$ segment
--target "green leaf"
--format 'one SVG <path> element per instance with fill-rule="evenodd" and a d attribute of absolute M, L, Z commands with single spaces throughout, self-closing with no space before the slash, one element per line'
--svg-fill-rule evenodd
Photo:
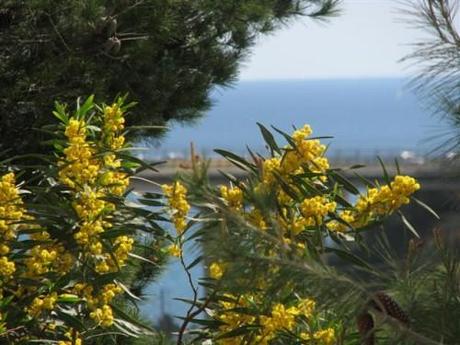
<path fill-rule="evenodd" d="M 360 193 L 358 189 L 345 177 L 336 172 L 330 172 L 329 176 L 330 176 L 340 184 L 349 192 L 355 195 L 359 195 Z"/>
<path fill-rule="evenodd" d="M 164 162 L 147 163 L 141 159 L 138 158 L 131 155 L 122 153 L 118 151 L 116 152 L 117 156 L 128 161 L 136 163 L 140 165 L 142 169 L 137 169 L 137 173 L 143 170 L 149 170 L 154 172 L 158 172 L 158 171 L 154 166 Z"/>
<path fill-rule="evenodd" d="M 154 207 L 158 207 L 165 206 L 164 202 L 156 200 L 141 198 L 143 199 L 138 199 L 136 200 L 144 205 Z"/>
<path fill-rule="evenodd" d="M 198 319 L 192 319 L 188 321 L 191 323 L 192 323 L 208 327 L 213 328 L 217 328 L 225 324 L 224 322 L 216 320 Z M 181 320 L 186 320 L 186 318 L 178 316 L 174 316 L 177 318 Z"/>
<path fill-rule="evenodd" d="M 291 188 L 289 184 L 286 182 L 285 181 L 282 176 L 281 177 L 278 173 L 274 172 L 274 175 L 281 187 L 284 192 L 290 197 L 294 200 L 295 200 L 299 201 L 299 197 L 293 188 Z"/>
<path fill-rule="evenodd" d="M 65 124 L 67 124 L 69 120 L 68 116 L 66 113 L 66 106 L 58 102 L 55 102 L 55 108 L 56 110 L 52 112 L 55 117 Z"/>
<path fill-rule="evenodd" d="M 375 183 L 374 183 L 370 180 L 359 174 L 355 172 L 354 173 L 355 177 L 357 178 L 365 184 L 366 186 L 370 186 L 375 187 Z"/>
<path fill-rule="evenodd" d="M 189 305 L 192 305 L 198 307 L 203 305 L 203 302 L 201 302 L 189 299 L 181 298 L 173 298 L 173 300 L 179 301 L 185 303 Z"/>
<path fill-rule="evenodd" d="M 94 95 L 90 95 L 85 101 L 84 104 L 80 106 L 79 102 L 77 102 L 77 114 L 76 114 L 79 119 L 85 116 L 89 110 L 91 110 L 94 106 Z"/>
<path fill-rule="evenodd" d="M 439 220 L 440 218 L 440 216 L 430 207 L 426 204 L 420 200 L 414 197 L 410 198 L 415 201 L 418 205 L 425 209 L 429 212 L 436 218 Z"/>
<path fill-rule="evenodd" d="M 226 171 L 218 170 L 218 172 L 222 175 L 229 181 L 233 183 L 234 185 L 239 186 L 240 186 L 240 182 L 237 178 L 230 174 L 225 172 Z"/>
<path fill-rule="evenodd" d="M 133 318 L 127 314 L 117 306 L 112 304 L 111 306 L 116 315 L 118 315 L 123 321 L 135 326 L 143 330 L 147 331 L 151 333 L 155 333 L 155 330 L 146 325 L 145 325 Z"/>
<path fill-rule="evenodd" d="M 362 259 L 356 255 L 350 252 L 340 249 L 336 248 L 326 247 L 325 250 L 326 252 L 330 252 L 334 253 L 341 258 L 351 263 L 367 269 L 368 270 L 372 270 L 372 267 L 368 264 Z"/>
<path fill-rule="evenodd" d="M 222 339 L 235 337 L 247 334 L 251 332 L 260 328 L 260 326 L 250 325 L 246 326 L 242 326 L 225 333 L 217 337 L 216 339 Z"/>
<path fill-rule="evenodd" d="M 85 327 L 81 320 L 74 316 L 66 312 L 62 309 L 60 310 L 55 310 L 58 316 L 58 318 L 65 322 L 68 325 L 77 330 L 81 332 L 85 331 Z"/>
<path fill-rule="evenodd" d="M 141 301 L 142 299 L 135 295 L 130 291 L 128 287 L 118 280 L 115 280 L 115 283 L 123 289 L 125 293 L 129 295 L 131 298 L 137 301 Z"/>
<path fill-rule="evenodd" d="M 54 111 L 52 112 L 55 117 L 59 119 L 59 120 L 65 124 L 69 123 L 68 122 L 68 118 L 66 114 L 60 113 L 56 111 Z"/>
<path fill-rule="evenodd" d="M 398 211 L 398 213 L 400 216 L 403 222 L 408 229 L 418 238 L 420 238 L 419 234 L 418 233 L 415 229 L 414 227 L 407 219 L 402 213 L 403 212 Z"/>
<path fill-rule="evenodd" d="M 58 296 L 58 303 L 77 303 L 82 301 L 77 295 L 69 294 L 62 294 Z"/>
<path fill-rule="evenodd" d="M 107 231 L 106 231 L 99 235 L 102 238 L 106 239 L 115 238 L 124 235 L 132 235 L 134 230 L 133 229 L 129 229 L 123 228 L 121 229 L 111 229 Z"/>
<path fill-rule="evenodd" d="M 265 141 L 269 147 L 271 151 L 272 156 L 273 155 L 273 151 L 278 152 L 276 153 L 281 154 L 281 151 L 276 142 L 273 135 L 272 134 L 268 129 L 261 124 L 262 123 L 257 122 L 257 124 Z"/>
<path fill-rule="evenodd" d="M 394 158 L 395 166 L 396 166 L 396 170 L 398 175 L 401 175 L 401 171 L 399 163 L 397 158 Z"/>
<path fill-rule="evenodd" d="M 305 191 L 314 196 L 320 195 L 324 194 L 316 188 L 308 179 L 297 179 L 296 176 L 292 176 L 293 179 L 303 187 Z"/>
<path fill-rule="evenodd" d="M 145 333 L 140 328 L 133 324 L 122 319 L 115 318 L 113 324 L 114 328 L 115 327 L 122 332 L 122 334 L 128 337 L 136 338 Z"/>
<path fill-rule="evenodd" d="M 215 149 L 214 152 L 215 152 L 222 156 L 233 164 L 237 166 L 243 170 L 256 172 L 256 166 L 243 158 L 231 152 L 225 150 L 219 149 Z"/>
<path fill-rule="evenodd" d="M 135 259 L 149 263 L 153 265 L 158 266 L 158 263 L 156 263 L 144 257 L 133 253 L 128 253 L 129 257 L 135 258 Z M 149 249 L 151 249 L 150 247 Z"/>
<path fill-rule="evenodd" d="M 382 168 L 384 175 L 384 179 L 387 184 L 390 184 L 390 178 L 388 172 L 382 159 L 378 156 L 377 157 L 377 158 Z"/>
<path fill-rule="evenodd" d="M 296 144 L 295 143 L 290 135 L 277 128 L 273 126 L 271 126 L 274 130 L 283 136 L 290 145 L 294 148 L 296 148 Z"/>
<path fill-rule="evenodd" d="M 193 260 L 192 263 L 191 263 L 185 268 L 188 270 L 189 270 L 201 262 L 203 258 L 203 256 L 199 256 Z"/>
<path fill-rule="evenodd" d="M 53 345 L 57 344 L 56 340 L 49 340 L 43 339 L 39 339 L 37 340 L 28 340 L 27 343 L 31 343 L 46 344 L 55 344 Z"/>
<path fill-rule="evenodd" d="M 338 194 L 335 194 L 334 199 L 334 201 L 338 202 L 341 205 L 348 208 L 352 208 L 353 206 L 344 198 Z"/>

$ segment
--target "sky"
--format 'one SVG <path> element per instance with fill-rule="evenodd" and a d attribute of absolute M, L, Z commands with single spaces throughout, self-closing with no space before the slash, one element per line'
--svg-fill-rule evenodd
<path fill-rule="evenodd" d="M 341 6 L 342 12 L 340 16 L 331 18 L 325 23 L 312 20 L 308 18 L 302 18 L 269 36 L 264 36 L 260 38 L 250 58 L 245 62 L 240 75 L 240 79 L 245 80 L 275 79 L 354 78 L 379 77 L 399 77 L 410 74 L 407 64 L 399 63 L 400 59 L 412 51 L 410 44 L 416 42 L 421 36 L 421 32 L 409 26 L 410 20 L 401 13 L 401 4 L 394 0 L 343 0 Z"/>

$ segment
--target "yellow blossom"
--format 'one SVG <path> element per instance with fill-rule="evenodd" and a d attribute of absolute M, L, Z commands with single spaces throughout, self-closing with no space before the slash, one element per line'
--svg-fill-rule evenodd
<path fill-rule="evenodd" d="M 262 182 L 265 184 L 269 185 L 273 183 L 276 179 L 274 173 L 279 171 L 281 160 L 278 158 L 270 158 L 272 159 L 268 159 L 263 162 L 262 171 Z"/>
<path fill-rule="evenodd" d="M 213 262 L 209 267 L 209 274 L 211 278 L 219 280 L 220 279 L 221 279 L 224 273 L 224 270 L 223 265 L 217 262 Z"/>
<path fill-rule="evenodd" d="M 336 207 L 336 203 L 332 201 L 328 201 L 326 197 L 322 196 L 316 196 L 314 197 L 305 199 L 300 205 L 300 209 L 303 216 L 307 219 L 313 220 L 311 225 L 318 225 L 322 224 L 325 217 L 329 212 L 334 212 Z"/>
<path fill-rule="evenodd" d="M 270 316 L 260 316 L 260 323 L 263 328 L 263 338 L 267 341 L 274 338 L 277 332 L 285 329 L 288 330 L 292 330 L 295 326 L 296 322 L 295 321 L 296 316 L 299 315 L 299 310 L 295 307 L 286 308 L 283 304 L 277 302 L 272 308 Z"/>
<path fill-rule="evenodd" d="M 355 212 L 351 210 L 345 210 L 339 214 L 339 216 L 344 222 L 349 224 L 352 226 L 357 226 L 356 220 L 354 214 Z M 328 229 L 335 232 L 338 232 L 342 233 L 346 231 L 347 227 L 347 225 L 343 223 L 336 220 L 333 220 L 327 223 L 327 225 Z"/>
<path fill-rule="evenodd" d="M 220 192 L 223 199 L 228 203 L 229 207 L 230 207 L 236 210 L 240 210 L 242 208 L 243 202 L 243 192 L 240 188 L 236 187 L 228 188 L 230 187 L 225 186 L 221 186 L 220 188 Z"/>
<path fill-rule="evenodd" d="M 168 249 L 168 253 L 172 256 L 176 257 L 180 257 L 182 253 L 181 247 L 176 244 L 172 244 L 166 249 Z"/>
<path fill-rule="evenodd" d="M 333 328 L 328 328 L 326 329 L 317 331 L 313 334 L 313 338 L 318 341 L 319 345 L 332 345 L 334 344 L 336 339 L 335 334 L 335 332 Z"/>
<path fill-rule="evenodd" d="M 297 305 L 299 312 L 307 318 L 310 318 L 312 315 L 314 311 L 316 303 L 313 299 L 307 298 L 299 301 L 299 302 Z"/>
<path fill-rule="evenodd" d="M 254 208 L 254 209 L 251 210 L 248 215 L 248 219 L 249 223 L 261 230 L 265 230 L 268 228 L 267 223 L 266 223 L 260 210 Z"/>
<path fill-rule="evenodd" d="M 104 305 L 100 308 L 96 308 L 93 312 L 90 313 L 91 320 L 92 319 L 103 327 L 110 327 L 113 323 L 114 318 L 113 317 L 112 308 L 108 305 Z"/>
<path fill-rule="evenodd" d="M 0 275 L 7 278 L 10 278 L 16 270 L 15 263 L 11 261 L 9 261 L 7 257 L 0 257 Z"/>
<path fill-rule="evenodd" d="M 182 234 L 187 226 L 186 217 L 190 209 L 190 206 L 186 200 L 187 188 L 177 181 L 171 185 L 163 185 L 162 188 L 164 193 L 168 200 L 170 207 L 172 211 L 172 219 L 178 234 Z"/>
<path fill-rule="evenodd" d="M 31 305 L 27 309 L 27 311 L 30 316 L 37 317 L 42 311 L 46 310 L 50 310 L 54 309 L 58 297 L 56 292 L 51 293 L 51 294 L 44 297 L 37 297 L 33 300 Z"/>

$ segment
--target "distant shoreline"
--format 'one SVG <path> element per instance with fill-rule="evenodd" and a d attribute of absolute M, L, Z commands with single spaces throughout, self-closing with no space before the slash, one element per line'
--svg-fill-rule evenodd
<path fill-rule="evenodd" d="M 263 79 L 241 79 L 234 82 L 234 84 L 249 83 L 260 83 L 283 82 L 320 82 L 325 81 L 329 82 L 334 81 L 357 81 L 388 80 L 401 81 L 405 80 L 410 81 L 414 76 L 361 76 L 354 77 L 353 75 L 348 77 L 329 77 L 299 78 L 295 78 Z"/>

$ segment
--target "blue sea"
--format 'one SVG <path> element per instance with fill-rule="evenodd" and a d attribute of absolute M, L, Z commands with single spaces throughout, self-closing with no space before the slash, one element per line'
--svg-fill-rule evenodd
<path fill-rule="evenodd" d="M 449 131 L 449 127 L 427 109 L 425 104 L 411 91 L 406 80 L 400 79 L 357 79 L 349 80 L 241 81 L 231 88 L 213 90 L 212 97 L 214 105 L 208 113 L 194 124 L 185 126 L 174 124 L 168 134 L 157 147 L 153 148 L 146 158 L 187 156 L 187 152 L 190 142 L 194 143 L 198 150 L 210 156 L 214 148 L 223 148 L 242 153 L 247 145 L 259 151 L 263 149 L 263 142 L 259 134 L 256 123 L 260 122 L 267 126 L 273 125 L 290 133 L 293 125 L 299 127 L 306 123 L 311 125 L 316 136 L 333 136 L 330 149 L 332 154 L 350 154 L 372 155 L 389 153 L 395 155 L 403 151 L 413 151 L 420 155 L 429 152 Z M 143 313 L 156 321 L 163 312 L 172 315 L 184 315 L 187 305 L 178 301 L 173 301 L 175 297 L 191 298 L 186 277 L 177 260 L 173 259 L 159 281 L 150 287 L 148 291 L 149 296 L 142 308 Z M 194 272 L 195 278 L 203 274 L 203 267 L 197 266 Z M 428 140 L 434 136 L 439 140 Z"/>
<path fill-rule="evenodd" d="M 360 152 L 364 154 L 373 154 L 377 152 L 387 152 L 396 153 L 403 150 L 415 151 L 421 153 L 429 151 L 436 144 L 430 138 L 435 136 L 438 140 L 446 135 L 447 125 L 429 111 L 423 101 L 416 96 L 405 79 L 343 79 L 341 80 L 289 80 L 267 81 L 241 81 L 232 87 L 215 89 L 212 93 L 213 106 L 207 114 L 193 124 L 182 125 L 178 123 L 173 124 L 168 134 L 155 149 L 148 154 L 152 157 L 184 155 L 193 141 L 199 152 L 211 155 L 213 148 L 223 148 L 242 153 L 247 145 L 256 150 L 260 149 L 264 146 L 255 123 L 259 122 L 268 127 L 271 125 L 291 133 L 292 126 L 300 127 L 304 124 L 311 124 L 315 136 L 332 136 L 330 151 L 334 153 Z"/>

